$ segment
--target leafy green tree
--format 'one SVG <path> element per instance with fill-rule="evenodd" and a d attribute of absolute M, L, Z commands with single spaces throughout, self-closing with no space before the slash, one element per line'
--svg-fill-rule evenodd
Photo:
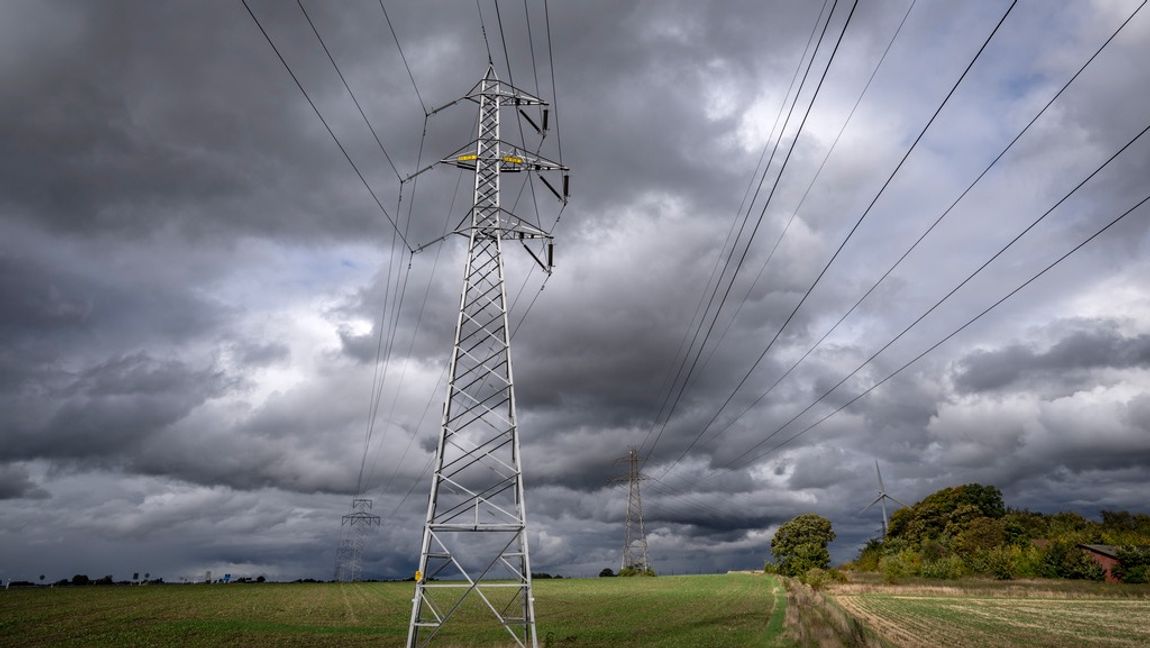
<path fill-rule="evenodd" d="M 877 571 L 879 567 L 879 562 L 883 554 L 883 543 L 881 539 L 877 538 L 872 538 L 861 548 L 853 564 L 853 569 L 870 572 Z"/>
<path fill-rule="evenodd" d="M 1150 548 L 1140 547 L 1120 547 L 1118 553 L 1119 564 L 1113 570 L 1114 575 L 1124 582 L 1138 584 L 1150 582 Z"/>
<path fill-rule="evenodd" d="M 789 576 L 797 576 L 805 573 L 812 568 L 828 569 L 830 564 L 830 556 L 826 546 L 836 538 L 830 521 L 814 513 L 808 513 L 793 518 L 778 528 L 771 542 L 771 549 L 780 573 Z"/>
<path fill-rule="evenodd" d="M 968 484 L 938 490 L 913 506 L 900 509 L 893 514 L 887 536 L 904 538 L 915 544 L 924 540 L 956 535 L 971 521 L 979 517 L 1000 518 L 1007 514 L 1000 489 L 993 486 L 977 484 Z"/>
<path fill-rule="evenodd" d="M 599 573 L 599 577 L 613 577 L 616 575 L 611 568 L 605 568 Z"/>

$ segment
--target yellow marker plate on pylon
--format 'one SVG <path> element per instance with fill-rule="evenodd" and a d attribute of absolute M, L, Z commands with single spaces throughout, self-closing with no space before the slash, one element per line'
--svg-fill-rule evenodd
<path fill-rule="evenodd" d="M 457 161 L 473 161 L 477 159 L 477 154 L 465 154 L 457 157 Z"/>
<path fill-rule="evenodd" d="M 421 571 L 417 570 L 415 573 L 414 577 L 416 582 L 418 582 L 422 581 L 422 579 L 423 575 Z"/>

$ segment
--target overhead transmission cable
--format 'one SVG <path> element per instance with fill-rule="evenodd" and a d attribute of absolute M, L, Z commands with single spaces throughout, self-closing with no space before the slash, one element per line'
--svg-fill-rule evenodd
<path fill-rule="evenodd" d="M 674 387 L 677 383 L 704 323 L 706 314 L 709 310 L 717 290 L 717 282 L 716 288 L 710 291 L 712 301 L 708 301 L 708 289 L 712 281 L 721 281 L 727 265 L 717 280 L 715 279 L 728 244 L 736 245 L 732 241 L 740 215 L 755 184 L 755 180 L 771 147 L 787 104 L 804 62 L 816 35 L 828 2 L 824 0 L 816 18 L 805 46 L 799 58 L 787 88 L 780 102 L 776 117 L 757 161 L 756 166 L 748 179 L 746 188 L 738 207 L 735 211 L 723 242 L 716 251 L 713 265 L 701 292 L 694 312 L 683 331 L 678 347 L 656 393 L 664 394 L 650 428 L 640 445 L 640 453 L 650 438 L 663 415 L 674 391 Z M 749 214 L 750 206 L 744 220 L 744 224 Z M 767 174 L 767 169 L 763 169 L 763 175 Z M 691 330 L 695 331 L 694 337 L 691 336 Z M 707 308 L 703 310 L 706 302 Z"/>
<path fill-rule="evenodd" d="M 754 290 L 758 285 L 775 254 L 824 169 L 846 130 L 852 121 L 860 104 L 865 97 L 916 4 L 918 0 L 911 0 L 901 19 L 847 116 L 795 207 L 790 213 L 782 230 L 772 246 L 753 280 L 726 324 L 717 341 L 712 345 L 710 353 L 704 362 L 702 369 L 706 369 L 725 339 Z"/>
<path fill-rule="evenodd" d="M 810 102 L 807 106 L 794 137 L 791 142 L 753 229 L 750 234 L 721 299 L 697 353 L 692 361 L 683 382 L 683 386 L 676 397 L 659 433 L 655 438 L 644 460 L 649 459 L 658 443 L 678 404 L 689 386 L 690 380 L 708 340 L 713 331 L 719 315 L 729 296 L 738 273 L 746 259 L 755 236 L 764 219 L 766 211 L 776 191 L 807 120 L 845 35 L 858 4 L 855 0 L 852 5 L 816 87 Z"/>
<path fill-rule="evenodd" d="M 823 400 L 917 325 L 966 285 L 1065 202 L 1150 130 L 1149 124 L 1137 134 L 1033 221 L 932 305 L 853 370 L 773 432 L 750 448 L 748 453 L 760 447 Z"/>
<path fill-rule="evenodd" d="M 691 442 L 662 474 L 663 477 L 680 462 L 698 442 L 751 376 L 809 297 L 874 207 L 937 118 L 999 30 L 1016 5 L 1019 0 L 1013 0 L 971 60 L 885 181 L 826 263 L 766 346 L 723 403 Z"/>
<path fill-rule="evenodd" d="M 247 2 L 247 0 L 240 1 L 273 51 L 325 128 L 331 138 L 349 163 L 379 209 L 384 215 L 393 228 L 399 231 L 399 226 L 378 197 L 355 162 L 334 132 L 303 85 Z M 400 234 L 403 243 L 408 250 L 412 249 L 406 238 Z"/>
<path fill-rule="evenodd" d="M 425 116 L 428 114 L 428 110 L 416 83 L 415 79 L 394 27 L 385 7 L 383 0 L 379 0 L 379 5 L 400 55 L 402 61 L 410 79 L 417 98 Z"/>
<path fill-rule="evenodd" d="M 873 385 L 790 437 L 763 453 L 752 458 L 749 463 L 754 463 L 770 452 L 788 444 L 867 395 L 890 380 L 928 354 L 976 322 L 995 308 L 1009 299 L 1059 264 L 1104 233 L 1150 200 L 1150 195 L 1147 195 L 1099 229 L 1038 272 L 1017 286 L 1008 293 L 940 340 L 929 347 Z"/>
<path fill-rule="evenodd" d="M 487 55 L 488 63 L 493 65 L 493 58 L 489 40 L 488 37 L 481 7 L 480 0 L 476 0 L 476 6 L 480 21 L 481 32 Z"/>
<path fill-rule="evenodd" d="M 715 434 L 716 437 L 725 432 L 767 396 L 787 377 L 847 319 L 902 263 L 918 246 L 951 212 L 966 196 L 1028 131 L 1127 25 L 1148 2 L 1144 0 L 1112 33 L 1029 121 L 966 188 L 919 236 L 912 244 L 863 294 L 839 319 L 761 394 Z"/>
<path fill-rule="evenodd" d="M 559 123 L 559 102 L 556 81 L 549 13 L 549 4 L 548 0 L 544 0 L 546 35 L 548 51 L 548 58 L 550 71 L 552 91 L 552 103 L 553 107 L 558 155 L 558 160 L 561 165 L 563 162 L 563 157 L 561 141 L 561 133 Z"/>
<path fill-rule="evenodd" d="M 336 72 L 342 83 L 372 135 L 379 148 L 383 153 L 397 180 L 403 180 L 391 157 L 386 150 L 377 132 L 342 72 L 308 12 L 303 4 L 302 0 L 297 0 L 298 6 Z"/>
<path fill-rule="evenodd" d="M 829 389 L 825 390 L 819 397 L 797 414 L 778 427 L 771 433 L 729 461 L 719 465 L 716 470 L 734 469 L 744 459 L 760 448 L 855 375 L 967 284 L 1104 169 L 1150 130 L 1149 124 L 1137 134 L 1008 242 L 895 336 Z M 1048 266 L 1021 284 L 1005 296 L 955 330 L 861 394 L 850 400 L 784 442 L 788 443 L 813 428 L 883 384 L 985 315 L 1039 277 L 1138 208 L 1150 198 L 1143 199 Z M 744 465 L 752 465 L 775 448 L 755 456 Z M 714 479 L 713 475 L 684 485 L 695 485 Z"/>
<path fill-rule="evenodd" d="M 410 358 L 413 350 L 416 338 L 426 307 L 444 246 L 437 246 L 431 269 L 416 320 L 417 324 L 410 337 L 407 352 L 405 358 Z M 437 390 L 433 389 L 428 404 L 418 422 L 412 430 L 412 434 L 398 459 L 394 470 L 382 488 L 385 493 L 399 471 L 416 437 Z M 464 173 L 462 168 L 458 174 L 450 205 L 445 220 L 443 229 L 445 234 L 449 228 Z M 368 474 L 367 483 L 371 483 L 374 477 L 375 468 L 379 460 L 379 454 L 383 448 L 382 443 L 377 446 L 377 455 Z M 398 387 L 385 420 L 390 420 L 394 412 L 399 394 Z M 407 365 L 405 361 L 404 369 L 397 384 L 402 385 L 404 381 Z"/>

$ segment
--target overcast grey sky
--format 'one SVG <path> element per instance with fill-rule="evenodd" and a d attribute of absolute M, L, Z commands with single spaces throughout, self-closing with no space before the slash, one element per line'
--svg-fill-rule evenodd
<path fill-rule="evenodd" d="M 174 580 L 211 571 L 277 578 L 330 577 L 339 522 L 357 485 L 385 284 L 403 274 L 386 220 L 239 2 L 49 2 L 9 0 L 0 14 L 0 579 L 145 572 Z M 880 527 L 876 512 L 858 513 L 875 495 L 873 461 L 880 461 L 889 492 L 908 503 L 944 486 L 976 481 L 1002 487 L 1009 505 L 1047 511 L 1150 510 L 1145 496 L 1150 478 L 1150 206 L 1136 211 L 1007 302 L 889 382 L 809 432 L 749 463 L 739 457 L 843 378 L 1150 123 L 1150 14 L 1140 13 L 881 286 L 763 401 L 728 427 L 862 295 L 1140 5 L 1130 0 L 1020 1 L 764 360 L 707 434 L 689 447 L 799 301 L 1007 9 L 1009 3 L 918 1 L 805 201 L 801 199 L 910 4 L 908 0 L 863 0 L 859 4 L 742 267 L 699 366 L 646 465 L 644 501 L 652 560 L 659 571 L 756 567 L 769 555 L 769 538 L 780 521 L 813 510 L 834 521 L 836 559 L 846 559 Z M 618 564 L 626 497 L 607 481 L 623 469 L 613 461 L 649 437 L 681 348 L 740 205 L 820 11 L 823 2 L 549 2 L 556 88 L 551 86 L 543 2 L 498 4 L 515 83 L 557 100 L 563 160 L 572 167 L 572 199 L 557 228 L 557 268 L 513 341 L 534 569 L 583 576 Z M 373 444 L 368 450 L 368 493 L 386 522 L 365 556 L 368 576 L 407 576 L 414 569 L 429 478 L 421 472 L 434 448 L 464 247 L 455 239 L 414 256 Z M 758 451 L 766 451 L 893 371 L 1136 203 L 1150 191 L 1150 142 L 1141 139 L 882 355 Z M 399 169 L 415 170 L 424 115 L 377 2 L 304 3 Z M 484 73 L 486 58 L 475 4 L 462 1 L 385 3 L 420 93 L 429 106 L 452 102 Z M 396 179 L 295 3 L 251 0 L 250 5 L 390 213 L 399 197 Z M 429 241 L 467 206 L 467 178 L 449 216 L 459 172 L 443 167 L 424 176 L 411 206 L 411 241 Z M 743 238 L 745 243 L 851 3 L 841 0 Z M 430 119 L 424 159 L 445 155 L 473 138 L 474 108 L 468 103 Z M 517 321 L 542 285 L 526 256 L 508 247 L 508 275 Z M 493 3 L 481 0 L 498 72 L 507 74 Z M 537 196 L 543 223 L 553 223 L 558 207 L 543 191 Z M 752 289 L 753 281 L 792 214 L 794 221 Z M 559 141 L 551 135 L 542 152 L 557 158 Z"/>

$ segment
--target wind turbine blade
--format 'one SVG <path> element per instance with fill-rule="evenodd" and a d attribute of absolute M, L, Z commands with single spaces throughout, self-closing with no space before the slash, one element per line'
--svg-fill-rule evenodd
<path fill-rule="evenodd" d="M 892 496 L 886 495 L 887 498 L 890 499 L 900 505 L 904 507 L 908 507 L 909 509 L 909 505 L 896 498 Z"/>
<path fill-rule="evenodd" d="M 881 501 L 884 495 L 879 495 L 878 497 L 860 511 L 860 513 L 867 511 L 870 508 Z"/>
<path fill-rule="evenodd" d="M 876 474 L 878 479 L 880 493 L 885 493 L 885 487 L 882 480 L 881 473 L 877 459 L 875 461 Z"/>

